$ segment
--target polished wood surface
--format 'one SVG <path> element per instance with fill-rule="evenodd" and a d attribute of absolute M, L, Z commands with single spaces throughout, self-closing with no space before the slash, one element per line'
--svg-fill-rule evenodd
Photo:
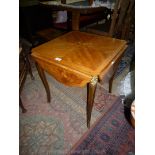
<path fill-rule="evenodd" d="M 83 86 L 90 81 L 92 77 L 88 75 L 82 73 L 76 70 L 71 69 L 68 67 L 62 65 L 51 63 L 46 62 L 41 60 L 37 58 L 35 58 L 35 59 L 42 68 L 51 75 L 58 81 L 66 85 L 71 86 L 81 86 L 81 87 Z"/>
<path fill-rule="evenodd" d="M 106 69 L 113 61 L 114 60 L 124 52 L 124 48 L 126 47 L 126 42 L 122 40 L 115 39 L 102 36 L 95 35 L 77 31 L 73 31 L 46 43 L 37 47 L 32 50 L 32 55 L 41 65 L 45 70 L 51 74 L 58 80 L 65 84 L 70 85 L 79 86 L 83 86 L 90 81 L 91 78 L 96 75 L 100 77 L 104 76 L 103 74 Z M 74 79 L 79 79 L 75 81 L 79 81 L 74 83 Z M 60 79 L 60 74 L 63 78 Z M 66 78 L 71 80 L 66 81 Z"/>
<path fill-rule="evenodd" d="M 94 97 L 97 81 L 105 76 L 107 70 L 112 64 L 115 71 L 115 65 L 121 57 L 126 47 L 126 41 L 116 39 L 108 37 L 100 36 L 77 31 L 73 31 L 41 45 L 32 49 L 32 56 L 40 68 L 37 70 L 43 73 L 43 69 L 56 79 L 62 83 L 71 86 L 77 86 L 81 87 L 86 85 L 88 85 L 87 106 L 87 126 L 90 127 L 91 113 L 93 106 Z M 39 73 L 45 86 L 46 91 L 48 97 L 49 89 L 46 89 L 47 86 L 46 77 L 42 77 L 43 74 Z"/>

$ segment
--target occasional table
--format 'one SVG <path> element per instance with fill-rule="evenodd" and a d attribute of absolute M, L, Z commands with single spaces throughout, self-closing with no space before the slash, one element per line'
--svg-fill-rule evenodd
<path fill-rule="evenodd" d="M 87 104 L 86 108 L 87 116 L 87 126 L 90 127 L 91 113 L 92 111 L 94 98 L 97 82 L 102 79 L 105 75 L 108 69 L 112 67 L 116 70 L 115 65 L 122 56 L 127 46 L 126 41 L 97 35 L 78 31 L 72 31 L 48 42 L 41 45 L 32 49 L 32 56 L 35 60 L 37 69 L 41 79 L 46 89 L 48 102 L 50 102 L 50 90 L 45 76 L 44 71 L 48 72 L 51 75 L 58 81 L 66 85 L 71 86 L 82 87 L 87 85 Z"/>
<path fill-rule="evenodd" d="M 101 6 L 101 5 L 93 7 L 88 4 L 87 6 L 80 5 L 66 4 L 61 3 L 61 1 L 46 1 L 44 2 L 40 2 L 41 5 L 49 9 L 54 10 L 65 10 L 69 12 L 71 12 L 72 20 L 72 30 L 79 30 L 80 20 L 80 16 L 81 14 L 85 15 L 98 12 L 99 13 L 101 14 L 102 12 L 104 15 L 104 11 L 108 10 L 107 9 L 105 6 Z M 93 0 L 89 0 L 91 1 Z"/>

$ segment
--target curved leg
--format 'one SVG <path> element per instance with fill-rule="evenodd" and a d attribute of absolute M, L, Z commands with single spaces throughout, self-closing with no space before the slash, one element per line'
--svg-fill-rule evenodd
<path fill-rule="evenodd" d="M 87 109 L 86 107 L 87 113 L 87 126 L 89 129 L 90 126 L 91 114 L 93 106 L 95 94 L 97 82 L 98 82 L 98 78 L 97 77 L 93 77 L 91 81 L 90 82 L 89 84 L 88 82 L 87 89 Z"/>
<path fill-rule="evenodd" d="M 23 68 L 19 76 L 19 104 L 21 108 L 23 113 L 27 112 L 27 111 L 22 103 L 22 101 L 20 95 L 24 85 L 27 75 L 27 71 L 26 64 L 25 65 L 24 63 Z"/>
<path fill-rule="evenodd" d="M 113 80 L 115 76 L 115 74 L 117 70 L 119 64 L 122 57 L 120 56 L 118 60 L 114 63 L 113 71 L 114 71 L 112 76 L 109 81 L 109 93 L 112 93 L 112 86 Z"/>
<path fill-rule="evenodd" d="M 42 81 L 46 91 L 47 95 L 47 101 L 50 102 L 51 96 L 50 95 L 50 91 L 48 83 L 46 79 L 46 77 L 44 73 L 44 71 L 37 62 L 36 65 L 36 67 L 38 71 L 40 77 Z"/>
<path fill-rule="evenodd" d="M 33 76 L 30 62 L 28 54 L 26 58 L 26 63 L 28 67 L 28 70 L 32 80 L 34 80 L 34 76 Z"/>

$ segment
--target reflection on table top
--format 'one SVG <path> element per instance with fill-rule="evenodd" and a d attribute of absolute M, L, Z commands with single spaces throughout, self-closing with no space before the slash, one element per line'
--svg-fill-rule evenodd
<path fill-rule="evenodd" d="M 78 31 L 72 31 L 55 39 L 41 45 L 35 48 L 34 47 L 32 51 L 32 55 L 36 58 L 40 59 L 49 63 L 49 64 L 53 64 L 61 66 L 65 66 L 67 68 L 72 68 L 73 70 L 77 70 L 91 76 L 100 75 L 100 74 L 112 61 L 116 57 L 124 52 L 124 48 L 126 47 L 126 41 L 97 35 L 87 33 Z"/>

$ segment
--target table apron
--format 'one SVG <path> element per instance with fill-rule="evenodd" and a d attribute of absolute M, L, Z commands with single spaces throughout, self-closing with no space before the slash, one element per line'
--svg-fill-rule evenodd
<path fill-rule="evenodd" d="M 42 69 L 51 75 L 58 81 L 68 86 L 75 86 L 82 87 L 84 86 L 91 81 L 92 77 L 93 76 L 86 75 L 83 73 L 79 72 L 75 70 L 70 69 L 64 66 L 61 66 L 61 67 L 54 64 L 51 64 L 43 61 L 39 59 L 35 58 L 35 60 L 42 68 Z"/>

